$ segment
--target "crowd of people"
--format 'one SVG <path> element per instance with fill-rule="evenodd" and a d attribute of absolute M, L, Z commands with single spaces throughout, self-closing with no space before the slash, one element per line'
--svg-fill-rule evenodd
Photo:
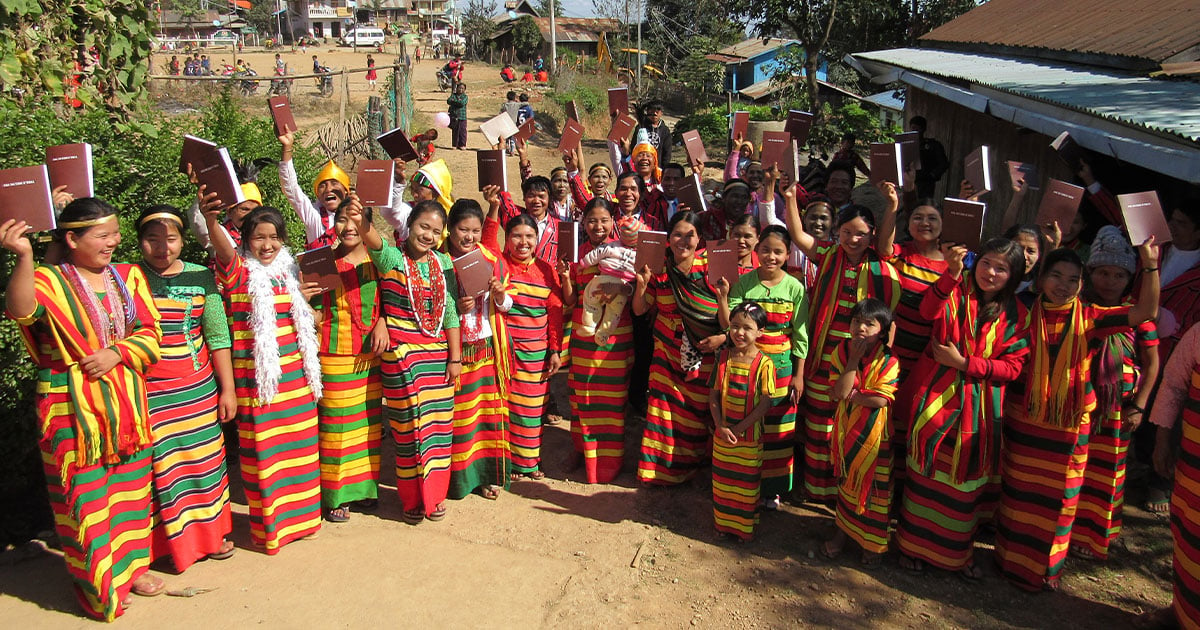
<path fill-rule="evenodd" d="M 163 581 L 146 571 L 152 560 L 169 557 L 177 570 L 234 554 L 221 422 L 236 422 L 238 461 L 254 547 L 268 554 L 398 497 L 404 521 L 413 525 L 446 519 L 449 501 L 473 494 L 496 500 L 516 479 L 542 479 L 542 428 L 551 376 L 567 373 L 574 465 L 588 484 L 608 484 L 635 462 L 640 483 L 671 487 L 711 473 L 714 529 L 736 541 L 752 540 L 761 514 L 793 496 L 834 508 L 836 531 L 819 550 L 832 560 L 853 544 L 868 565 L 895 549 L 907 571 L 939 569 L 981 579 L 975 543 L 982 528 L 995 528 L 995 562 L 1004 576 L 1025 590 L 1057 590 L 1068 554 L 1103 562 L 1120 532 L 1130 435 L 1150 415 L 1154 467 L 1165 478 L 1181 443 L 1173 524 L 1177 532 L 1175 612 L 1188 627 L 1199 619 L 1196 479 L 1200 461 L 1200 198 L 1168 196 L 1172 244 L 1129 243 L 1109 192 L 1079 163 L 1097 228 L 1089 244 L 1080 226 L 1020 225 L 974 250 L 941 239 L 941 204 L 920 194 L 922 178 L 876 186 L 886 203 L 881 216 L 850 200 L 857 169 L 846 161 L 831 163 L 821 196 L 760 162 L 738 138 L 710 208 L 691 208 L 677 197 L 681 181 L 706 169 L 669 160 L 672 141 L 657 104 L 648 104 L 632 141 L 612 144 L 613 159 L 584 167 L 576 150 L 546 176 L 534 173 L 522 141 L 512 147 L 520 163 L 520 197 L 490 185 L 479 200 L 454 194 L 456 174 L 432 154 L 433 133 L 411 178 L 399 159 L 392 207 L 363 207 L 346 172 L 330 161 L 306 189 L 292 164 L 293 134 L 280 135 L 279 179 L 290 209 L 264 206 L 252 163 L 238 169 L 245 201 L 232 206 L 201 185 L 191 209 L 149 205 L 135 220 L 142 260 L 123 264 L 111 260 L 121 237 L 118 210 L 99 198 L 65 198 L 53 243 L 39 265 L 22 221 L 0 224 L 0 244 L 17 258 L 5 300 L 38 370 L 43 455 L 59 535 L 82 607 L 89 615 L 112 621 L 130 602 L 129 595 L 162 593 Z M 331 246 L 341 286 L 327 290 L 301 277 L 288 241 L 285 213 L 300 217 L 308 249 Z M 707 247 L 730 238 L 738 250 L 737 277 L 712 279 Z M 384 429 L 395 443 L 396 497 L 380 497 Z M 454 262 L 480 255 L 492 270 L 468 295 Z M 666 232 L 665 258 L 637 266 L 640 235 Z M 574 222 L 581 241 L 576 261 L 558 251 L 562 222 Z M 626 453 L 627 417 L 645 417 L 638 452 Z M 207 261 L 182 261 L 182 244 L 192 237 L 211 253 Z M 390 225 L 391 235 L 376 229 L 376 213 Z"/>

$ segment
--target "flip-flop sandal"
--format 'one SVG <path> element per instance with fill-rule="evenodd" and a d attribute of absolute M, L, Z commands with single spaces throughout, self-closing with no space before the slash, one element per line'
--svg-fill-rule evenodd
<path fill-rule="evenodd" d="M 547 476 L 541 470 L 535 470 L 527 474 L 528 479 L 539 480 L 543 479 Z"/>
<path fill-rule="evenodd" d="M 423 510 L 418 509 L 416 510 L 407 510 L 403 512 L 403 520 L 410 525 L 418 525 L 425 517 Z"/>
<path fill-rule="evenodd" d="M 1151 488 L 1144 506 L 1147 511 L 1157 514 L 1164 514 L 1170 511 L 1171 495 L 1171 491 L 1157 488 Z"/>
<path fill-rule="evenodd" d="M 325 520 L 334 523 L 344 523 L 350 521 L 350 511 L 348 506 L 343 505 L 336 508 L 326 510 L 324 516 Z"/>
<path fill-rule="evenodd" d="M 480 489 L 480 495 L 484 498 L 490 500 L 497 500 L 499 496 L 499 489 L 495 486 L 485 486 Z"/>
<path fill-rule="evenodd" d="M 958 571 L 960 577 L 969 582 L 979 582 L 984 576 L 983 570 L 972 561 L 963 568 Z"/>
<path fill-rule="evenodd" d="M 144 597 L 152 597 L 157 596 L 165 591 L 165 582 L 155 576 L 148 574 L 144 574 L 135 581 L 131 587 L 131 593 Z"/>
<path fill-rule="evenodd" d="M 233 556 L 236 551 L 236 547 L 232 541 L 226 540 L 222 540 L 221 551 L 208 554 L 207 558 L 214 560 L 224 560 Z"/>
<path fill-rule="evenodd" d="M 427 514 L 425 518 L 431 521 L 439 521 L 445 518 L 446 514 L 446 509 L 444 504 L 438 504 L 435 509 L 431 514 Z"/>

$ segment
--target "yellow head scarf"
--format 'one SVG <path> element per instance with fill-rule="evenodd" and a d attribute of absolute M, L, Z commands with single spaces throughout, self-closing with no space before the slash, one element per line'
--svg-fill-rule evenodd
<path fill-rule="evenodd" d="M 341 183 L 348 193 L 350 189 L 351 183 L 349 175 L 334 162 L 330 160 L 325 165 L 318 174 L 314 181 L 314 196 L 319 196 L 319 185 L 323 182 L 329 180 L 333 180 Z"/>
<path fill-rule="evenodd" d="M 421 167 L 413 178 L 415 180 L 418 175 L 423 176 L 424 182 L 418 182 L 423 184 L 427 182 L 434 191 L 436 199 L 448 213 L 454 201 L 452 194 L 452 178 L 444 159 L 438 159 L 428 163 Z"/>
<path fill-rule="evenodd" d="M 256 201 L 260 206 L 263 205 L 262 196 L 260 190 L 254 182 L 240 184 L 240 187 L 245 201 Z"/>
<path fill-rule="evenodd" d="M 654 159 L 654 165 L 652 171 L 652 178 L 654 183 L 661 182 L 661 169 L 658 163 L 658 153 L 654 146 L 646 142 L 642 142 L 634 146 L 630 154 L 631 167 L 635 169 L 634 164 L 638 155 L 644 152 L 650 153 Z"/>

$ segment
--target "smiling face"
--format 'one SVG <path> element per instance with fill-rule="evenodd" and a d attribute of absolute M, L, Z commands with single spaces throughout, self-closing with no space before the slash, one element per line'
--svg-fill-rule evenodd
<path fill-rule="evenodd" d="M 430 187 L 415 183 L 412 183 L 409 187 L 410 192 L 411 192 L 414 204 L 423 201 L 431 201 L 435 199 L 435 191 Z"/>
<path fill-rule="evenodd" d="M 622 215 L 628 216 L 635 212 L 637 206 L 640 200 L 640 190 L 634 178 L 630 177 L 625 177 L 618 183 L 615 195 Z"/>
<path fill-rule="evenodd" d="M 330 214 L 336 211 L 341 202 L 347 195 L 347 190 L 340 182 L 331 179 L 320 182 L 317 187 L 318 199 L 323 211 Z"/>
<path fill-rule="evenodd" d="M 771 272 L 782 269 L 786 263 L 788 255 L 787 245 L 783 241 L 777 234 L 770 234 L 759 242 L 757 249 L 760 268 L 766 271 Z"/>
<path fill-rule="evenodd" d="M 527 212 L 537 218 L 543 217 L 546 213 L 549 206 L 549 193 L 546 189 L 532 189 L 524 194 L 524 201 Z"/>
<path fill-rule="evenodd" d="M 942 217 L 936 208 L 929 206 L 918 206 L 910 215 L 908 223 L 908 230 L 914 241 L 922 244 L 936 242 L 941 235 L 942 227 Z"/>
<path fill-rule="evenodd" d="M 744 186 L 736 185 L 738 186 L 730 186 L 724 193 L 722 199 L 722 206 L 728 220 L 733 220 L 745 214 L 750 201 L 750 192 L 748 188 Z"/>
<path fill-rule="evenodd" d="M 990 296 L 1004 288 L 1013 272 L 1006 257 L 998 252 L 988 252 L 979 258 L 974 268 L 973 275 L 977 288 L 984 294 L 985 299 L 990 299 Z"/>
<path fill-rule="evenodd" d="M 613 218 L 609 212 L 600 208 L 593 208 L 584 216 L 584 227 L 590 243 L 594 246 L 604 243 L 612 232 L 613 226 Z"/>
<path fill-rule="evenodd" d="M 1038 261 L 1040 254 L 1039 245 L 1037 239 L 1030 234 L 1020 233 L 1012 239 L 1022 250 L 1025 260 L 1025 274 L 1032 272 Z"/>
<path fill-rule="evenodd" d="M 334 227 L 342 246 L 348 249 L 352 249 L 357 247 L 363 243 L 362 239 L 354 222 L 350 221 L 346 213 L 344 211 L 337 215 L 335 222 Z"/>
<path fill-rule="evenodd" d="M 839 170 L 829 173 L 824 191 L 834 205 L 839 207 L 849 203 L 852 189 L 851 178 L 850 174 L 842 170 Z"/>
<path fill-rule="evenodd" d="M 760 329 L 750 316 L 744 313 L 737 313 L 730 318 L 728 333 L 730 342 L 739 350 L 745 350 L 751 347 L 764 332 Z"/>
<path fill-rule="evenodd" d="M 449 229 L 449 245 L 451 252 L 455 257 L 463 255 L 474 250 L 480 241 L 482 232 L 482 223 L 476 216 L 467 216 Z"/>
<path fill-rule="evenodd" d="M 664 195 L 668 199 L 675 199 L 678 195 L 678 188 L 680 183 L 683 179 L 683 174 L 676 168 L 663 168 L 660 184 Z"/>
<path fill-rule="evenodd" d="M 737 244 L 737 248 L 739 258 L 745 258 L 751 254 L 759 243 L 758 235 L 753 226 L 746 224 L 741 224 L 733 228 L 730 234 L 730 238 L 734 239 Z"/>
<path fill-rule="evenodd" d="M 838 229 L 838 242 L 843 251 L 852 258 L 856 258 L 862 255 L 870 245 L 873 237 L 873 231 L 869 224 L 859 216 L 841 225 Z"/>
<path fill-rule="evenodd" d="M 750 187 L 756 190 L 760 188 L 764 180 L 765 174 L 761 164 L 756 162 L 748 165 L 743 174 L 743 179 L 748 183 Z"/>
<path fill-rule="evenodd" d="M 524 224 L 518 224 L 511 229 L 506 235 L 506 250 L 516 259 L 520 261 L 529 261 L 533 256 L 534 250 L 537 244 L 538 238 L 537 232 L 534 228 Z"/>
<path fill-rule="evenodd" d="M 551 177 L 551 193 L 555 201 L 565 201 L 570 195 L 570 181 L 567 175 L 564 171 L 558 171 Z"/>
<path fill-rule="evenodd" d="M 818 240 L 829 240 L 831 227 L 833 222 L 833 217 L 827 204 L 816 204 L 809 207 L 806 211 L 802 221 L 805 232 L 811 235 Z"/>
<path fill-rule="evenodd" d="M 1040 282 L 1040 288 L 1045 298 L 1054 305 L 1062 305 L 1079 295 L 1082 288 L 1082 270 L 1078 265 L 1065 261 L 1059 261 L 1054 264 L 1041 275 Z"/>
<path fill-rule="evenodd" d="M 139 245 L 144 261 L 153 269 L 161 273 L 166 272 L 178 260 L 183 244 L 183 239 L 178 226 L 173 222 L 162 220 L 155 220 L 146 226 L 139 241 Z"/>
<path fill-rule="evenodd" d="M 1089 274 L 1090 285 L 1099 303 L 1106 306 L 1114 306 L 1119 304 L 1130 286 L 1131 274 L 1124 268 L 1112 265 L 1102 265 L 1092 269 Z"/>
<path fill-rule="evenodd" d="M 685 221 L 679 221 L 671 231 L 668 238 L 668 244 L 673 254 L 676 262 L 690 261 L 694 255 L 699 242 L 698 231 L 694 225 Z"/>
<path fill-rule="evenodd" d="M 121 241 L 119 221 L 116 215 L 111 215 L 102 222 L 81 232 L 67 232 L 66 241 L 70 252 L 69 256 L 72 263 L 77 266 L 93 270 L 101 268 L 111 263 L 113 253 Z"/>
<path fill-rule="evenodd" d="M 444 225 L 443 219 L 437 213 L 428 211 L 422 213 L 413 220 L 410 229 L 410 235 L 406 242 L 409 253 L 413 258 L 421 258 L 436 246 L 441 236 Z"/>
<path fill-rule="evenodd" d="M 1170 216 L 1168 225 L 1174 246 L 1181 250 L 1190 251 L 1200 248 L 1200 227 L 1195 223 L 1181 210 L 1174 210 Z"/>
<path fill-rule="evenodd" d="M 650 177 L 657 165 L 655 155 L 647 151 L 640 151 L 633 156 L 633 164 L 637 173 L 645 179 Z"/>
<path fill-rule="evenodd" d="M 255 225 L 252 232 L 244 237 L 244 243 L 247 253 L 264 265 L 270 265 L 277 256 L 283 245 L 282 241 L 275 225 L 267 221 L 261 221 Z"/>

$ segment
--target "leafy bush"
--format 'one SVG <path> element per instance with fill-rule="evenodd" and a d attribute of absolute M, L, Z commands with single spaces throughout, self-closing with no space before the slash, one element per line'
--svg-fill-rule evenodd
<path fill-rule="evenodd" d="M 679 119 L 672 133 L 678 138 L 682 133 L 693 129 L 697 130 L 706 145 L 724 147 L 729 134 L 729 126 L 728 119 L 725 114 L 715 111 L 693 113 Z"/>

